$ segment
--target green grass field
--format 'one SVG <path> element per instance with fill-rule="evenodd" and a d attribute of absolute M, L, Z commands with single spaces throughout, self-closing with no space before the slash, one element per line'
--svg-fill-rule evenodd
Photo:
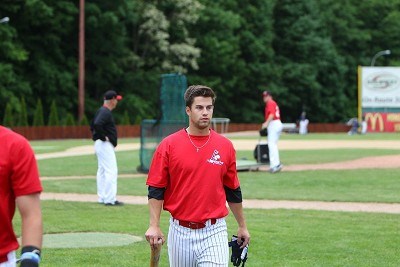
<path fill-rule="evenodd" d="M 246 209 L 245 213 L 249 230 L 252 236 L 247 266 L 400 266 L 400 261 L 400 214 L 275 209 L 271 210 L 257 209 Z M 295 200 L 319 201 L 400 203 L 400 170 L 396 169 L 375 170 L 371 169 L 360 170 L 329 170 L 284 172 L 274 175 L 263 172 L 239 172 L 243 194 L 246 199 Z M 56 201 L 42 201 L 45 233 L 98 232 L 126 233 L 143 237 L 148 225 L 148 207 L 143 205 L 126 205 L 122 207 L 107 207 L 94 203 L 87 203 Z M 148 266 L 150 250 L 146 242 L 142 241 L 131 245 L 97 248 L 71 248 L 65 249 L 43 248 L 42 266 Z M 49 177 L 42 182 L 46 192 L 86 193 L 96 194 L 95 176 L 97 160 L 94 155 L 38 160 L 41 176 Z M 370 156 L 400 154 L 400 150 L 390 149 L 321 149 L 312 151 L 308 150 L 281 151 L 281 160 L 287 165 L 308 163 L 336 162 Z M 128 176 L 118 180 L 118 195 L 147 195 L 145 183 L 146 175 L 137 176 L 136 168 L 139 164 L 139 151 L 117 152 L 120 173 Z M 398 140 L 399 135 L 389 134 L 358 136 L 348 136 L 344 134 L 310 134 L 306 136 L 292 135 L 283 135 L 281 140 L 351 140 Z M 31 142 L 35 152 L 39 154 L 64 150 L 75 146 L 92 145 L 91 140 L 37 141 Z M 227 218 L 230 236 L 236 232 L 236 222 L 230 214 Z M 162 230 L 167 234 L 169 213 L 162 212 Z M 162 251 L 160 266 L 168 266 L 167 249 L 165 245 Z M 77 175 L 93 176 L 80 179 L 52 179 L 52 177 L 76 176 Z M 238 158 L 252 158 L 252 151 L 238 151 Z M 20 232 L 20 220 L 17 213 L 14 221 L 16 232 Z M 139 139 L 123 139 L 121 143 L 139 142 Z M 257 137 L 246 136 L 241 138 L 248 139 Z"/>

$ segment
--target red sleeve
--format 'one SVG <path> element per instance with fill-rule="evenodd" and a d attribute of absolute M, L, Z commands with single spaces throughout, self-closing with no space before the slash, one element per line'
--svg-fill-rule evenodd
<path fill-rule="evenodd" d="M 167 145 L 166 146 L 165 142 L 161 142 L 154 153 L 149 170 L 148 177 L 146 183 L 147 185 L 155 187 L 162 188 L 166 187 L 168 183 L 168 154 L 166 149 Z"/>
<path fill-rule="evenodd" d="M 233 147 L 233 145 L 231 145 L 231 148 L 229 152 L 230 159 L 229 163 L 227 167 L 227 172 L 225 176 L 224 177 L 224 186 L 226 186 L 231 189 L 237 189 L 240 185 L 240 184 L 237 173 L 236 162 L 236 152 Z"/>
<path fill-rule="evenodd" d="M 265 120 L 267 120 L 267 118 L 271 115 L 269 114 L 273 114 L 275 119 L 275 114 L 277 106 L 277 104 L 273 101 L 269 101 L 267 105 L 266 104 L 265 113 Z"/>
<path fill-rule="evenodd" d="M 25 139 L 15 143 L 10 153 L 11 161 L 13 162 L 12 167 L 12 186 L 15 193 L 16 197 L 23 195 L 38 193 L 42 191 L 41 181 L 40 183 L 38 168 L 34 153 L 29 144 Z"/>
<path fill-rule="evenodd" d="M 265 108 L 265 120 L 267 120 L 270 115 L 273 114 L 273 119 L 280 119 L 280 111 L 278 106 L 276 102 L 272 100 L 269 100 Z"/>

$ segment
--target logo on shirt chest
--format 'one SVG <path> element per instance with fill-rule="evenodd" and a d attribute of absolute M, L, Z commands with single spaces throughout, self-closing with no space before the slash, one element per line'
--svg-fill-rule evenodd
<path fill-rule="evenodd" d="M 225 164 L 220 160 L 221 158 L 221 157 L 218 150 L 214 150 L 214 151 L 210 159 L 207 160 L 207 162 L 208 162 L 215 165 L 221 165 Z"/>

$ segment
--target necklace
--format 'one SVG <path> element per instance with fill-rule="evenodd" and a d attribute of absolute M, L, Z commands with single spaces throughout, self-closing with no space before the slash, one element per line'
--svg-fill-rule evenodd
<path fill-rule="evenodd" d="M 209 141 L 210 140 L 211 132 L 209 132 L 208 138 L 206 142 L 201 146 L 200 147 L 196 146 L 190 137 L 190 135 L 188 131 L 186 129 L 188 137 L 193 146 L 196 148 L 196 152 L 200 152 L 198 151 L 205 146 Z"/>

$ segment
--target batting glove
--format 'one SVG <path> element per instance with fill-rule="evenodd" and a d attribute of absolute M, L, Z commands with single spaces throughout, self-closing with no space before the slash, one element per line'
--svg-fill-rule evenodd
<path fill-rule="evenodd" d="M 244 248 L 240 248 L 240 244 L 238 244 L 238 240 L 237 236 L 233 235 L 231 241 L 228 243 L 230 248 L 232 248 L 231 261 L 232 262 L 234 266 L 240 266 L 241 262 L 242 263 L 242 267 L 244 266 L 246 261 L 247 261 L 248 247 L 248 245 L 247 244 Z M 241 244 L 243 242 L 242 240 Z"/>

